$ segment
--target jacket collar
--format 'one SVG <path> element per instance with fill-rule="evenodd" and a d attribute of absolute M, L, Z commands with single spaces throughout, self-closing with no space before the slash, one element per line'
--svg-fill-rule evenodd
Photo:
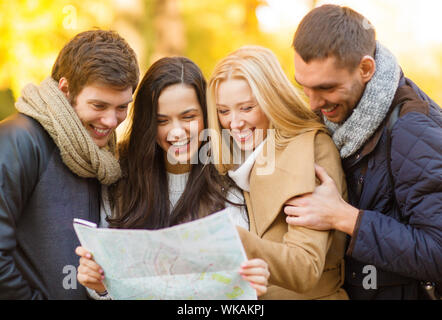
<path fill-rule="evenodd" d="M 272 147 L 267 140 L 263 148 L 263 152 L 258 156 L 251 173 L 250 182 L 250 194 L 246 195 L 246 198 L 250 198 L 250 214 L 251 230 L 255 230 L 258 236 L 262 236 L 279 215 L 283 209 L 284 203 L 291 198 L 303 194 L 313 192 L 316 185 L 315 171 L 314 166 L 314 140 L 317 130 L 297 135 L 284 149 L 275 149 L 275 155 L 272 163 L 271 156 L 267 156 Z M 262 169 L 267 165 L 269 169 L 275 169 L 273 170 Z"/>

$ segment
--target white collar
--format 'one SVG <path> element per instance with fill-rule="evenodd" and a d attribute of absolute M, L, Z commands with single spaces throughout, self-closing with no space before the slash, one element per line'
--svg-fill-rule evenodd
<path fill-rule="evenodd" d="M 238 187 L 245 191 L 250 192 L 250 174 L 253 167 L 255 163 L 257 157 L 261 152 L 263 148 L 265 139 L 248 157 L 236 170 L 229 170 L 228 173 L 229 177 L 236 183 Z"/>

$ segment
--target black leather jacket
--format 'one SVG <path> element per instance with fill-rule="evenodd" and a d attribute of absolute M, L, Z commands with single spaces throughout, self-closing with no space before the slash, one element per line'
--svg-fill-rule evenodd
<path fill-rule="evenodd" d="M 72 227 L 72 218 L 80 218 L 98 222 L 99 218 L 99 184 L 97 180 L 81 178 L 72 173 L 63 163 L 58 149 L 52 139 L 38 122 L 31 118 L 22 114 L 16 114 L 0 123 L 0 299 L 87 299 L 86 291 L 76 280 L 76 269 L 79 260 L 74 251 L 79 242 Z"/>

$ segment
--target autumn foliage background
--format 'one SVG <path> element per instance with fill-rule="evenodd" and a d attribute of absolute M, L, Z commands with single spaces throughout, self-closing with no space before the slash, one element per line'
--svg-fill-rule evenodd
<path fill-rule="evenodd" d="M 137 53 L 142 76 L 154 61 L 164 56 L 179 55 L 187 56 L 200 66 L 205 76 L 209 77 L 217 61 L 242 45 L 255 44 L 267 47 L 275 52 L 289 79 L 293 79 L 294 74 L 292 40 L 297 24 L 308 11 L 318 5 L 332 3 L 349 6 L 366 16 L 376 28 L 377 38 L 396 55 L 406 75 L 424 89 L 438 104 L 442 105 L 442 24 L 440 16 L 442 1 L 434 0 L 402 0 L 334 1 L 290 0 L 100 0 L 81 1 L 19 0 L 12 1 L 0 0 L 0 120 L 15 111 L 13 105 L 24 85 L 29 82 L 38 83 L 48 76 L 58 53 L 66 42 L 76 34 L 95 27 L 116 30 L 127 40 Z"/>

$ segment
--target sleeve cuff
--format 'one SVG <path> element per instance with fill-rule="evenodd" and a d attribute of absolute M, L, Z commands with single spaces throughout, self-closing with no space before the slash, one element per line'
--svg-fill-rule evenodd
<path fill-rule="evenodd" d="M 359 210 L 358 218 L 357 218 L 355 226 L 352 237 L 351 237 L 350 241 L 346 254 L 347 256 L 351 256 L 356 242 L 357 235 L 359 231 L 360 225 L 364 212 L 364 210 Z"/>
<path fill-rule="evenodd" d="M 96 300 L 112 300 L 112 298 L 107 291 L 102 295 L 98 294 L 95 290 L 92 290 L 88 288 L 86 288 L 89 296 L 93 299 Z"/>

